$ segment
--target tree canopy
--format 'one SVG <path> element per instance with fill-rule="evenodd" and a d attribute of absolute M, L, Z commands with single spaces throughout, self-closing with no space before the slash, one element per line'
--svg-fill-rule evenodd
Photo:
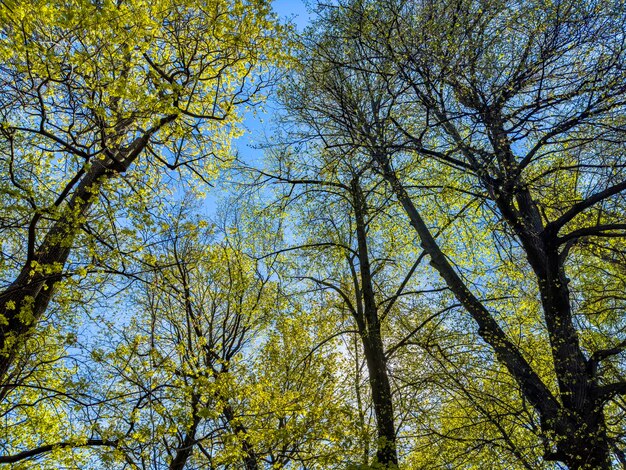
<path fill-rule="evenodd" d="M 311 24 L 301 31 L 273 12 L 270 0 L 31 0 L 0 0 L 0 277 L 0 468 L 143 469 L 599 469 L 626 468 L 626 295 L 626 3 L 622 0 L 340 0 L 310 4 Z M 252 150 L 259 158 L 243 158 L 240 137 L 271 109 L 271 134 Z"/>

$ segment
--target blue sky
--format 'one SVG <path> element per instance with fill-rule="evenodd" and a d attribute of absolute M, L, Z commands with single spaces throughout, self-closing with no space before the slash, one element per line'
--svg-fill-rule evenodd
<path fill-rule="evenodd" d="M 233 142 L 233 148 L 243 160 L 251 164 L 258 163 L 263 159 L 263 151 L 255 147 L 269 140 L 273 132 L 273 115 L 277 105 L 270 100 L 254 115 L 251 111 L 244 116 L 244 125 L 248 131 L 242 137 Z M 282 21 L 291 21 L 301 32 L 308 23 L 311 17 L 305 3 L 310 3 L 310 0 L 273 0 L 272 4 L 275 11 Z M 224 197 L 228 197 L 232 188 L 223 181 L 217 183 L 215 187 L 210 189 L 203 205 L 205 213 L 210 216 L 214 215 L 220 200 Z"/>
<path fill-rule="evenodd" d="M 272 132 L 272 126 L 273 110 L 275 106 L 270 96 L 270 101 L 263 106 L 263 111 L 256 114 L 256 116 L 251 113 L 245 116 L 244 123 L 248 131 L 244 136 L 236 141 L 235 144 L 240 156 L 248 161 L 252 161 L 260 159 L 259 150 L 253 148 L 257 143 L 265 142 Z M 296 25 L 297 29 L 301 31 L 308 23 L 310 19 L 310 15 L 305 4 L 305 0 L 273 0 L 273 5 L 274 11 L 279 15 L 280 19 L 289 21 Z"/>
<path fill-rule="evenodd" d="M 289 18 L 295 23 L 299 30 L 301 29 L 307 24 L 309 17 L 306 6 L 302 0 L 273 0 L 273 7 L 276 12 L 282 18 Z"/>

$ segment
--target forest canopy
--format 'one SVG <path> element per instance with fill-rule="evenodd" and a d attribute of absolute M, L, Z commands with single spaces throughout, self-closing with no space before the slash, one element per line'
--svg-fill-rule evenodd
<path fill-rule="evenodd" d="M 626 3 L 621 0 L 341 0 L 309 3 L 309 24 L 302 30 L 275 12 L 271 0 L 0 0 L 0 468 L 71 469 L 599 469 L 626 468 Z M 244 152 L 241 142 L 257 142 Z"/>

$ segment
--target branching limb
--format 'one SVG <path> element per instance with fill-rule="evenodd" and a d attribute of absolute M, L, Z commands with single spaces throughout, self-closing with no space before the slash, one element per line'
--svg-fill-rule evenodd
<path fill-rule="evenodd" d="M 17 454 L 11 455 L 0 456 L 0 463 L 10 464 L 15 463 L 53 451 L 54 449 L 65 448 L 94 447 L 117 447 L 119 440 L 88 439 L 85 443 L 64 442 L 53 444 L 45 445 L 26 451 L 21 452 Z"/>

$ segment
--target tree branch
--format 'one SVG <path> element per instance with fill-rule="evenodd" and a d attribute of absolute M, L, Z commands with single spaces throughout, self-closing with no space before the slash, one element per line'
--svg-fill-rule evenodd
<path fill-rule="evenodd" d="M 556 234 L 566 224 L 582 212 L 597 203 L 621 192 L 622 191 L 626 190 L 626 180 L 621 182 L 592 195 L 585 199 L 575 204 L 567 211 L 556 220 L 551 222 L 546 227 L 544 232 Z"/>
<path fill-rule="evenodd" d="M 587 227 L 575 230 L 563 236 L 558 238 L 559 244 L 567 242 L 571 240 L 575 240 L 579 238 L 591 236 L 606 237 L 615 237 L 626 236 L 626 232 L 612 232 L 616 230 L 626 230 L 626 224 L 622 223 L 616 223 L 614 224 L 606 224 Z"/>
<path fill-rule="evenodd" d="M 85 443 L 62 442 L 60 443 L 45 445 L 26 451 L 21 452 L 17 454 L 11 455 L 0 456 L 0 463 L 8 463 L 6 464 L 14 463 L 46 453 L 58 448 L 68 448 L 66 447 L 74 448 L 83 447 L 102 446 L 117 447 L 119 440 L 88 439 Z"/>

